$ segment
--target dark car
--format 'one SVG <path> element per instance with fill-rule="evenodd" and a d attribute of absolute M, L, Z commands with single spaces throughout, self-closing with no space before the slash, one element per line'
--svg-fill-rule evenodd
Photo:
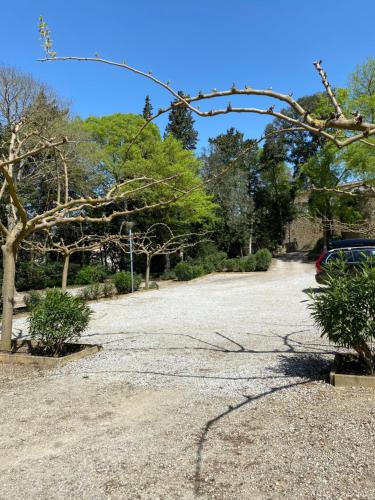
<path fill-rule="evenodd" d="M 321 284 L 325 283 L 327 265 L 340 258 L 344 260 L 346 272 L 351 273 L 365 260 L 369 261 L 373 261 L 375 266 L 375 240 L 368 240 L 359 239 L 355 240 L 339 240 L 334 242 L 330 242 L 331 249 L 322 253 L 315 262 L 316 268 L 316 273 L 315 277 L 317 282 Z"/>

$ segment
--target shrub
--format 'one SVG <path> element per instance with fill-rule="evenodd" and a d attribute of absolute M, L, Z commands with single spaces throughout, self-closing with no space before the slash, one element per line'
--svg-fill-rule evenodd
<path fill-rule="evenodd" d="M 204 267 L 202 265 L 194 264 L 190 264 L 186 262 L 181 262 L 176 265 L 174 269 L 176 276 L 177 280 L 182 281 L 188 281 L 198 277 L 204 275 L 205 273 Z"/>
<path fill-rule="evenodd" d="M 18 291 L 29 290 L 42 289 L 46 287 L 46 274 L 42 264 L 26 261 L 19 263 L 16 274 L 16 287 Z"/>
<path fill-rule="evenodd" d="M 147 287 L 151 290 L 152 289 L 158 290 L 159 288 L 159 286 L 157 282 L 153 281 L 152 280 L 149 284 L 149 287 Z"/>
<path fill-rule="evenodd" d="M 88 325 L 91 311 L 82 298 L 78 297 L 74 297 L 57 289 L 47 290 L 45 295 L 38 305 L 32 309 L 30 316 L 28 320 L 29 326 L 29 331 L 31 338 L 38 341 L 46 354 L 51 354 L 55 356 L 63 354 L 64 348 L 64 343 L 77 340 Z"/>
<path fill-rule="evenodd" d="M 240 259 L 240 267 L 241 271 L 250 272 L 252 272 L 256 270 L 257 263 L 256 256 L 254 255 L 249 255 Z"/>
<path fill-rule="evenodd" d="M 160 277 L 160 279 L 165 280 L 172 280 L 176 279 L 176 275 L 174 269 L 169 269 L 171 270 L 165 271 Z"/>
<path fill-rule="evenodd" d="M 113 281 L 117 291 L 119 294 L 129 293 L 132 291 L 131 280 L 131 272 L 122 271 L 115 274 Z M 142 280 L 142 276 L 134 274 L 134 290 L 138 290 Z"/>
<path fill-rule="evenodd" d="M 319 293 L 310 293 L 311 302 L 308 307 L 312 310 L 312 316 L 324 336 L 337 345 L 354 349 L 367 367 L 370 373 L 374 373 L 374 355 L 371 349 L 371 344 L 375 339 L 375 270 L 374 263 L 371 268 L 368 263 L 364 262 L 355 274 L 345 272 L 345 261 L 337 261 L 332 265 L 328 267 L 325 288 L 319 289 Z"/>
<path fill-rule="evenodd" d="M 102 285 L 99 283 L 92 283 L 84 288 L 82 291 L 82 297 L 86 300 L 96 300 L 102 297 L 103 295 Z"/>
<path fill-rule="evenodd" d="M 224 263 L 227 258 L 227 254 L 224 252 L 216 252 L 204 256 L 199 258 L 194 261 L 195 264 L 202 265 L 204 268 L 205 272 L 209 273 L 223 270 Z"/>
<path fill-rule="evenodd" d="M 76 279 L 76 284 L 81 285 L 103 282 L 107 278 L 108 274 L 107 270 L 104 266 L 100 265 L 87 265 L 82 267 L 77 274 Z"/>
<path fill-rule="evenodd" d="M 43 298 L 43 297 L 42 293 L 35 290 L 31 290 L 30 292 L 24 295 L 24 301 L 27 311 L 31 311 L 40 303 Z"/>
<path fill-rule="evenodd" d="M 107 298 L 115 296 L 117 293 L 117 291 L 115 285 L 111 282 L 107 281 L 102 284 L 102 290 L 103 296 Z"/>
<path fill-rule="evenodd" d="M 267 271 L 272 261 L 272 256 L 271 252 L 267 249 L 259 249 L 256 253 L 255 255 L 256 259 L 256 270 L 259 271 Z"/>
<path fill-rule="evenodd" d="M 228 272 L 238 272 L 241 270 L 240 267 L 240 263 L 238 258 L 234 258 L 230 259 L 226 259 L 223 264 L 223 269 Z"/>

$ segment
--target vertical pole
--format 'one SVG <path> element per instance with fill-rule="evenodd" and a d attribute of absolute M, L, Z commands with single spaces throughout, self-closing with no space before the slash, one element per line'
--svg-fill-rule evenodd
<path fill-rule="evenodd" d="M 134 277 L 133 272 L 134 274 L 133 263 L 133 245 L 132 234 L 132 230 L 133 229 L 129 228 L 129 232 L 130 248 L 130 260 L 131 276 L 131 280 L 132 294 L 134 291 Z"/>

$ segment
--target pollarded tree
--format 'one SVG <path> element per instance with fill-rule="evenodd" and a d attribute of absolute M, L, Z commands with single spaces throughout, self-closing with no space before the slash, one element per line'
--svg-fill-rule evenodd
<path fill-rule="evenodd" d="M 11 345 L 16 261 L 21 242 L 35 233 L 63 225 L 82 222 L 98 223 L 111 221 L 117 217 L 172 203 L 186 194 L 182 189 L 175 191 L 174 180 L 178 177 L 174 174 L 166 179 L 143 176 L 128 178 L 116 183 L 107 176 L 106 181 L 90 193 L 85 192 L 83 179 L 87 173 L 84 160 L 77 165 L 77 156 L 71 164 L 65 152 L 72 146 L 68 117 L 40 114 L 39 98 L 45 89 L 31 78 L 5 68 L 0 74 L 0 118 L 1 130 L 0 159 L 0 173 L 2 180 L 0 191 L 1 210 L 0 231 L 2 238 L 3 268 L 3 286 L 2 290 L 3 310 L 0 349 L 11 350 Z M 45 176 L 47 171 L 49 178 L 48 193 L 42 206 L 29 202 L 24 185 L 30 186 L 30 178 L 37 186 L 40 175 Z M 166 187 L 158 201 L 148 202 L 146 193 L 152 194 L 152 189 L 164 183 Z M 133 208 L 109 209 L 125 199 L 134 199 L 138 197 L 142 200 Z M 70 173 L 73 177 L 80 177 L 81 182 L 70 182 Z M 97 211 L 103 207 L 108 211 L 104 214 Z"/>

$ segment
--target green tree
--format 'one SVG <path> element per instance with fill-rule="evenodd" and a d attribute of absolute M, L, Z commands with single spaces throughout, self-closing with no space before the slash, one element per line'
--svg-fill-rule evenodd
<path fill-rule="evenodd" d="M 152 116 L 153 107 L 152 106 L 149 95 L 146 95 L 144 109 L 143 107 L 143 112 L 142 114 L 144 119 L 149 120 Z"/>
<path fill-rule="evenodd" d="M 366 62 L 357 66 L 355 72 L 350 76 L 348 93 L 350 109 L 354 112 L 358 112 L 362 116 L 364 121 L 374 122 L 375 118 L 375 59 L 369 58 Z"/>
<path fill-rule="evenodd" d="M 194 121 L 191 110 L 182 104 L 173 108 L 170 112 L 168 117 L 169 121 L 165 131 L 165 136 L 171 134 L 182 143 L 184 149 L 191 150 L 195 149 L 198 138 L 198 134 L 194 127 Z M 184 93 L 180 91 L 177 93 L 184 98 Z M 181 102 L 177 100 L 173 103 Z"/>
<path fill-rule="evenodd" d="M 257 147 L 252 140 L 244 140 L 244 134 L 231 127 L 227 132 L 209 140 L 209 149 L 203 157 L 203 174 L 206 179 L 211 181 L 206 185 L 218 206 L 216 213 L 218 218 L 214 237 L 219 247 L 231 255 L 246 254 L 252 252 L 252 239 L 255 213 L 253 197 L 256 177 L 257 159 Z"/>

